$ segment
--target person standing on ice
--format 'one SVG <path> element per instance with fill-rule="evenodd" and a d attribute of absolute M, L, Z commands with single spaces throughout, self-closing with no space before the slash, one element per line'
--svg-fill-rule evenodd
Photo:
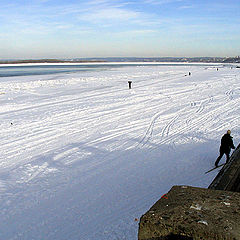
<path fill-rule="evenodd" d="M 231 134 L 230 136 L 231 132 L 229 129 L 226 134 L 225 133 L 221 139 L 220 154 L 215 163 L 216 168 L 217 167 L 219 162 L 224 154 L 226 154 L 226 163 L 228 163 L 229 159 L 229 157 L 231 149 L 235 149 L 235 147 L 233 143 L 232 137 Z"/>

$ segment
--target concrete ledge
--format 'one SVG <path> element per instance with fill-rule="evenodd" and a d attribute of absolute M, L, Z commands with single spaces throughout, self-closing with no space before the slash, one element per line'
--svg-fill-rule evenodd
<path fill-rule="evenodd" d="M 165 195 L 145 214 L 141 218 L 139 225 L 138 239 L 141 240 L 184 239 L 188 240 L 192 239 L 197 240 L 203 239 L 220 240 L 235 240 L 240 239 L 240 193 L 225 191 L 219 191 L 208 189 L 198 188 L 186 186 L 175 186 Z"/>
<path fill-rule="evenodd" d="M 208 188 L 210 189 L 221 190 L 229 191 L 240 192 L 240 145 L 238 145 L 238 146 L 234 152 L 233 153 L 230 159 L 230 163 L 229 164 L 224 166 L 213 181 Z"/>

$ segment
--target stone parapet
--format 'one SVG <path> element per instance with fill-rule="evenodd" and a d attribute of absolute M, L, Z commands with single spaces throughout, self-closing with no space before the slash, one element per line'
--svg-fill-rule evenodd
<path fill-rule="evenodd" d="M 139 240 L 163 240 L 172 239 L 199 240 L 207 239 L 214 240 L 240 240 L 240 193 L 225 191 L 221 191 L 185 186 L 175 186 L 166 194 L 145 214 L 140 218 L 138 237 Z"/>

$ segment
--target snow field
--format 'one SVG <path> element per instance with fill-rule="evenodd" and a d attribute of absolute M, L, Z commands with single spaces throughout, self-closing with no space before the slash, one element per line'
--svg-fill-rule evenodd
<path fill-rule="evenodd" d="M 2 78 L 0 84 L 0 102 L 1 135 L 0 146 L 1 153 L 0 162 L 0 194 L 1 208 L 0 239 L 67 239 L 72 240 L 83 239 L 137 239 L 138 222 L 133 219 L 138 218 L 174 184 L 183 184 L 203 187 L 207 187 L 215 176 L 217 172 L 203 173 L 213 165 L 218 153 L 220 139 L 227 129 L 231 129 L 235 145 L 239 143 L 239 114 L 240 74 L 239 69 L 218 66 L 219 71 L 213 66 L 136 66 L 107 69 L 102 71 L 52 75 Z M 128 89 L 128 80 L 133 81 L 132 90 Z M 193 73 L 189 77 L 188 72 Z"/>

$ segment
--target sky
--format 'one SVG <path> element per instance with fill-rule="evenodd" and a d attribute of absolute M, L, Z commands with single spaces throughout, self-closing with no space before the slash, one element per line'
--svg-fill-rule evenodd
<path fill-rule="evenodd" d="M 203 56 L 218 57 L 228 57 L 240 55 L 240 0 L 234 0 L 67 0 L 0 0 L 0 59 L 74 58 L 97 57 L 195 57 Z"/>

